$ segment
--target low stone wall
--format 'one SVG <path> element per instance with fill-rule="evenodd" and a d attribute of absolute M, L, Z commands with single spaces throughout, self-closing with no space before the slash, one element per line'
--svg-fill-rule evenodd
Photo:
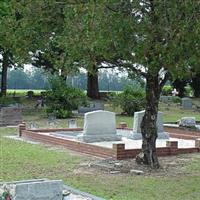
<path fill-rule="evenodd" d="M 122 159 L 135 158 L 135 156 L 142 150 L 140 149 L 125 149 L 125 144 L 119 143 L 121 144 L 113 144 L 113 147 L 111 148 L 102 147 L 94 145 L 76 141 L 69 140 L 65 138 L 57 138 L 53 136 L 47 134 L 48 132 L 59 131 L 79 131 L 83 129 L 48 129 L 30 130 L 26 130 L 26 125 L 22 123 L 19 127 L 19 135 L 24 138 L 32 140 L 41 142 L 47 144 L 57 145 L 62 146 L 74 151 L 91 155 L 103 158 L 112 158 L 122 160 Z M 157 152 L 158 156 L 167 156 L 180 154 L 200 152 L 200 141 L 198 138 L 196 141 L 196 147 L 194 148 L 178 148 L 178 142 L 176 141 L 167 141 L 167 143 L 166 147 L 157 148 Z"/>

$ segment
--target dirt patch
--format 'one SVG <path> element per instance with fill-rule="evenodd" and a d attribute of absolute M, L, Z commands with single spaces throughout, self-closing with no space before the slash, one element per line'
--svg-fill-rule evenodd
<path fill-rule="evenodd" d="M 198 154 L 187 154 L 175 156 L 161 157 L 160 156 L 159 161 L 161 166 L 159 169 L 153 170 L 146 166 L 136 164 L 135 159 L 120 160 L 122 161 L 110 159 L 97 159 L 89 160 L 85 161 L 79 165 L 79 167 L 74 170 L 75 175 L 76 174 L 94 174 L 98 173 L 105 174 L 111 174 L 115 175 L 120 174 L 135 175 L 139 174 L 143 176 L 163 177 L 184 175 L 191 175 L 191 171 L 187 171 L 186 166 L 188 166 L 193 160 L 200 159 L 200 154 L 196 153 Z"/>

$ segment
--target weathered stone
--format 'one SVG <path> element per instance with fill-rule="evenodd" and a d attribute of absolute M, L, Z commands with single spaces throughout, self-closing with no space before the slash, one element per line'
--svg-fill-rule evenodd
<path fill-rule="evenodd" d="M 111 141 L 116 141 L 121 140 L 121 137 L 117 136 L 116 131 L 116 124 L 115 113 L 107 111 L 103 111 L 99 110 L 101 111 L 96 111 L 90 112 L 85 114 L 84 119 L 84 127 L 83 134 L 79 135 L 78 138 L 79 139 L 85 142 L 92 142 Z"/>
<path fill-rule="evenodd" d="M 137 139 L 142 139 L 141 128 L 141 124 L 145 111 L 143 110 L 144 111 L 136 112 L 134 114 L 134 119 L 133 130 L 133 134 L 129 134 L 128 138 L 129 136 L 132 139 L 139 140 Z M 162 112 L 158 112 L 157 123 L 158 139 L 167 139 L 169 138 L 169 134 L 165 132 L 164 133 L 163 122 L 163 114 Z"/>
<path fill-rule="evenodd" d="M 187 98 L 186 96 L 186 98 L 182 98 L 182 105 L 183 109 L 190 110 L 192 109 L 192 102 L 191 98 Z"/>
<path fill-rule="evenodd" d="M 171 96 L 161 96 L 160 98 L 160 102 L 167 103 L 168 103 L 172 102 L 172 98 L 174 97 Z"/>
<path fill-rule="evenodd" d="M 21 108 L 13 107 L 2 107 L 0 110 L 0 126 L 4 126 L 19 125 L 21 122 L 22 124 L 22 115 Z"/>
<path fill-rule="evenodd" d="M 33 181 L 16 182 L 11 185 L 15 185 L 14 190 L 15 190 L 12 194 L 14 200 L 62 200 L 63 182 L 59 180 L 55 180 L 51 181 L 47 180 L 37 180 Z"/>
<path fill-rule="evenodd" d="M 194 117 L 185 117 L 181 118 L 181 120 L 179 122 L 179 126 L 191 128 L 195 128 L 196 126 L 196 118 Z"/>
<path fill-rule="evenodd" d="M 78 113 L 84 113 L 100 110 L 104 110 L 104 103 L 100 101 L 94 101 L 90 103 L 89 106 L 85 107 L 84 106 L 80 106 L 78 109 Z"/>

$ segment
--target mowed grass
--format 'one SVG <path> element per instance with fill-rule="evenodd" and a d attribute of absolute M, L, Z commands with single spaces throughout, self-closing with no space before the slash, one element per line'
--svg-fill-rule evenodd
<path fill-rule="evenodd" d="M 13 89 L 8 89 L 7 92 L 8 96 L 12 96 L 15 92 L 15 96 L 26 96 L 28 91 L 33 91 L 34 93 L 34 95 L 40 95 L 41 93 L 42 92 L 46 90 L 32 89 L 15 89 L 17 90 Z"/>
<path fill-rule="evenodd" d="M 77 155 L 66 150 L 54 149 L 38 144 L 30 144 L 5 138 L 2 136 L 17 134 L 17 129 L 10 129 L 0 128 L 1 136 L 0 140 L 1 152 L 0 156 L 1 169 L 0 176 L 1 181 L 6 181 L 39 178 L 62 179 L 67 184 L 82 190 L 105 198 L 111 200 L 153 200 L 158 199 L 169 200 L 199 200 L 200 192 L 200 172 L 199 174 L 200 166 L 200 158 L 193 161 L 186 166 L 180 168 L 180 170 L 184 170 L 187 172 L 187 176 L 163 177 L 141 176 L 134 176 L 123 174 L 116 174 L 116 175 L 104 173 L 95 173 L 97 172 L 89 173 L 83 172 L 77 173 L 76 170 L 79 166 L 81 162 L 87 161 L 91 158 L 84 155 Z"/>
<path fill-rule="evenodd" d="M 180 171 L 185 172 L 177 176 L 156 177 L 152 175 L 148 176 L 133 176 L 125 174 L 112 174 L 87 170 L 81 171 L 79 170 L 82 163 L 90 162 L 92 158 L 88 156 L 76 153 L 59 148 L 55 148 L 39 144 L 31 144 L 6 138 L 3 136 L 10 135 L 18 135 L 18 130 L 14 128 L 0 128 L 0 181 L 6 181 L 41 178 L 57 179 L 61 179 L 67 184 L 82 190 L 104 198 L 108 200 L 153 200 L 157 199 L 168 200 L 199 200 L 200 194 L 200 156 L 198 155 L 184 166 L 180 166 Z M 199 113 L 191 111 L 183 111 L 176 105 L 166 106 L 168 105 L 160 105 L 160 110 L 164 111 L 164 121 L 175 121 L 184 116 L 196 116 L 199 121 Z M 43 109 L 34 109 L 30 107 L 23 112 L 24 122 L 25 120 L 29 126 L 31 122 L 35 122 L 40 127 L 49 127 L 46 115 Z M 117 118 L 117 124 L 122 121 L 126 121 L 129 127 L 133 127 L 133 117 L 118 115 Z M 57 127 L 67 127 L 67 119 L 64 120 L 57 120 Z M 78 124 L 81 128 L 83 125 L 83 117 L 77 118 Z M 113 110 L 108 105 L 107 109 Z M 29 103 L 32 107 L 34 104 Z"/>

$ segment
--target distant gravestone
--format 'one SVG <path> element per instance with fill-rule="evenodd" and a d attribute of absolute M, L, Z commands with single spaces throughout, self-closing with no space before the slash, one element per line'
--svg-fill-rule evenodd
<path fill-rule="evenodd" d="M 183 127 L 194 128 L 196 127 L 196 118 L 194 117 L 185 117 L 181 118 L 181 119 L 179 123 L 179 126 Z"/>
<path fill-rule="evenodd" d="M 12 106 L 8 107 L 2 107 L 0 110 L 0 126 L 15 126 L 20 124 L 21 122 L 22 124 L 22 113 L 21 108 L 16 107 Z"/>
<path fill-rule="evenodd" d="M 182 105 L 183 109 L 190 110 L 192 109 L 192 102 L 191 98 L 184 97 L 186 98 L 182 98 Z"/>
<path fill-rule="evenodd" d="M 89 106 L 85 106 L 84 108 L 84 106 L 80 106 L 78 109 L 78 113 L 84 113 L 100 110 L 104 110 L 104 103 L 100 101 L 92 101 L 94 102 L 90 102 Z"/>
<path fill-rule="evenodd" d="M 160 102 L 167 103 L 168 103 L 172 102 L 172 96 L 161 96 L 160 98 Z"/>
<path fill-rule="evenodd" d="M 111 141 L 116 141 L 121 140 L 121 136 L 117 136 L 116 129 L 116 124 L 115 113 L 112 112 L 99 110 L 100 111 L 95 111 L 86 113 L 84 119 L 84 127 L 83 134 L 78 136 L 78 140 L 79 139 L 85 142 L 92 142 Z"/>
<path fill-rule="evenodd" d="M 144 111 L 136 112 L 134 114 L 134 119 L 133 130 L 133 134 L 130 135 L 131 138 L 137 140 L 142 139 L 141 127 L 141 123 L 144 116 L 145 111 L 143 110 Z M 158 135 L 158 139 L 169 139 L 169 137 L 168 133 L 164 132 L 163 121 L 163 114 L 162 112 L 158 112 L 157 121 L 157 127 Z"/>
<path fill-rule="evenodd" d="M 68 128 L 77 128 L 77 123 L 75 119 L 72 119 L 68 120 Z"/>

